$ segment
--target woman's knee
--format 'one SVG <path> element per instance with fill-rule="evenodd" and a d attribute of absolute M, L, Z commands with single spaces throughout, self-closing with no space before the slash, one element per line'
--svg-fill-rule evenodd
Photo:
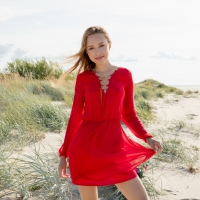
<path fill-rule="evenodd" d="M 149 200 L 146 190 L 141 181 L 139 177 L 137 177 L 135 178 L 121 183 L 115 184 L 116 186 L 121 192 L 128 200 Z"/>
<path fill-rule="evenodd" d="M 98 193 L 97 186 L 85 186 L 77 185 L 78 187 L 81 199 L 82 200 L 98 200 Z"/>

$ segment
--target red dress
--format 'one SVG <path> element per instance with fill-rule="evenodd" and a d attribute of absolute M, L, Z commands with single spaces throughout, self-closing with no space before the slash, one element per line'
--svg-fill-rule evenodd
<path fill-rule="evenodd" d="M 155 150 L 144 147 L 128 137 L 122 128 L 120 121 L 122 121 L 131 131 L 135 135 L 145 141 L 147 137 L 153 137 L 145 129 L 139 118 L 137 117 L 134 105 L 133 93 L 134 91 L 132 76 L 131 72 L 127 69 L 123 67 L 118 67 L 110 77 L 108 85 L 107 91 L 102 90 L 99 78 L 91 69 L 80 73 L 77 77 L 75 87 L 74 99 L 64 141 L 59 150 L 59 155 L 68 158 L 72 182 L 77 185 L 98 186 L 102 186 L 114 184 L 126 181 L 136 177 L 137 175 L 134 169 L 142 163 L 146 161 L 155 154 Z"/>

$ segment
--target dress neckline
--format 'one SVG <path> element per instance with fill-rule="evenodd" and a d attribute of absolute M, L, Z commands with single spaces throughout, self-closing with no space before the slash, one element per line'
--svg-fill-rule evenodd
<path fill-rule="evenodd" d="M 107 92 L 108 86 L 110 81 L 113 77 L 120 67 L 117 67 L 112 74 L 107 75 L 105 76 L 101 76 L 97 75 L 95 71 L 91 70 L 95 77 L 99 79 L 100 87 L 101 85 L 100 90 L 101 98 L 102 100 L 102 91 L 103 89 L 105 95 Z"/>

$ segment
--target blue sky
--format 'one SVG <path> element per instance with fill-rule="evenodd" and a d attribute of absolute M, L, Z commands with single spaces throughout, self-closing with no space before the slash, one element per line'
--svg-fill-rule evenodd
<path fill-rule="evenodd" d="M 147 78 L 152 78 L 171 85 L 200 85 L 200 78 L 197 76 L 200 71 L 200 0 L 129 0 L 72 0 L 59 0 L 55 1 L 49 0 L 16 0 L 0 0 L 0 69 L 6 68 L 6 63 L 15 58 L 30 58 L 32 59 L 44 57 L 61 63 L 65 55 L 69 55 L 74 53 L 79 49 L 82 36 L 86 28 L 93 25 L 102 25 L 109 33 L 112 40 L 112 45 L 110 55 L 110 60 L 113 64 L 126 67 L 132 70 L 135 82 L 141 81 Z"/>

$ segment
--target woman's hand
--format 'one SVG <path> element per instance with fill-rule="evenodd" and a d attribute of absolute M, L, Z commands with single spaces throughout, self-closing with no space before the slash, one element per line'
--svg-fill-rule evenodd
<path fill-rule="evenodd" d="M 146 140 L 148 144 L 156 153 L 160 153 L 162 151 L 162 147 L 160 143 L 160 142 L 157 141 L 151 138 L 147 138 Z"/>
<path fill-rule="evenodd" d="M 60 159 L 59 167 L 58 168 L 59 176 L 62 178 L 70 178 L 70 176 L 67 172 L 66 174 L 66 169 L 68 166 L 68 162 L 67 162 L 65 157 L 61 156 Z"/>

